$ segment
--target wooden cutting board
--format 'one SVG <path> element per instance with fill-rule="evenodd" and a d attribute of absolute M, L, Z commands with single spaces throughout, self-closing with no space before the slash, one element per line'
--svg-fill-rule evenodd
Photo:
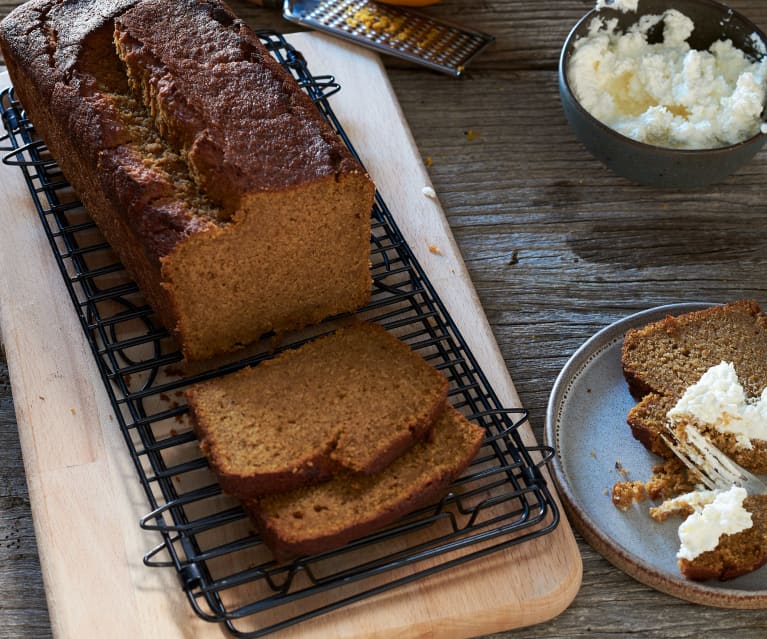
<path fill-rule="evenodd" d="M 177 639 L 227 636 L 222 626 L 205 622 L 194 615 L 179 585 L 175 570 L 144 567 L 141 557 L 160 540 L 137 525 L 149 509 L 92 358 L 19 170 L 2 164 L 0 168 L 0 208 L 4 231 L 0 236 L 0 325 L 8 362 L 53 633 L 57 638 L 116 637 Z M 330 102 L 410 244 L 504 406 L 522 406 L 437 200 L 422 193 L 430 181 L 378 56 L 322 35 L 305 33 L 289 36 L 316 74 L 333 73 L 343 88 Z M 272 636 L 328 637 L 370 639 L 376 636 L 466 638 L 538 623 L 557 615 L 569 605 L 580 585 L 582 563 L 569 525 L 564 519 L 552 533 L 329 614 Z M 529 445 L 535 441 L 527 425 L 523 434 Z"/>

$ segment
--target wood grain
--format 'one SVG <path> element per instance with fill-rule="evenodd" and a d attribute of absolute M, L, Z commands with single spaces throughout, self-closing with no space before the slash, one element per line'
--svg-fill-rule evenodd
<path fill-rule="evenodd" d="M 488 0 L 445 0 L 426 11 L 495 34 L 497 44 L 473 64 L 463 81 L 455 81 L 398 61 L 387 60 L 388 74 L 422 156 L 432 158 L 429 173 L 522 401 L 531 411 L 531 421 L 539 439 L 549 392 L 559 370 L 573 351 L 598 329 L 632 312 L 662 303 L 754 297 L 767 307 L 767 284 L 764 277 L 767 249 L 767 208 L 762 193 L 767 171 L 765 152 L 723 184 L 687 194 L 636 187 L 604 170 L 569 133 L 558 100 L 555 75 L 560 44 L 575 21 L 594 4 L 590 1 Z M 763 639 L 767 634 L 767 611 L 725 611 L 693 605 L 659 593 L 625 576 L 583 543 L 579 543 L 585 572 L 581 590 L 569 608 L 550 622 L 493 637 L 584 639 L 596 636 L 648 639 L 737 636 L 741 639 Z M 1 484 L 0 502 L 0 638 L 50 637 L 39 569 L 33 558 L 35 553 L 28 501 L 8 390 L 0 385 Z M 293 30 L 272 12 L 234 0 L 230 4 L 255 26 Z M 767 4 L 753 0 L 731 0 L 730 5 L 745 12 L 758 25 L 767 29 Z M 2 16 L 19 2 L 0 2 Z"/>
<path fill-rule="evenodd" d="M 50 637 L 49 620 L 31 516 L 29 499 L 24 475 L 20 448 L 10 387 L 10 378 L 6 363 L 4 350 L 0 347 L 0 440 L 3 444 L 0 448 L 0 567 L 0 599 L 3 603 L 0 607 L 0 637 Z"/>

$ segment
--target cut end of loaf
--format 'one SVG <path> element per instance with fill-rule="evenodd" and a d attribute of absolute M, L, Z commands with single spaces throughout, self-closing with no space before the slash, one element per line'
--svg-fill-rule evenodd
<path fill-rule="evenodd" d="M 274 60 L 255 34 L 221 2 L 186 0 L 73 0 L 67 3 L 33 0 L 7 17 L 0 31 L 5 60 L 24 107 L 103 234 L 168 329 L 173 331 L 188 361 L 234 350 L 272 331 L 285 332 L 359 309 L 370 297 L 370 218 L 375 186 L 293 77 Z"/>
<path fill-rule="evenodd" d="M 317 323 L 328 317 L 357 310 L 369 301 L 372 283 L 369 266 L 370 244 L 370 200 L 373 188 L 363 175 L 348 175 L 339 180 L 328 179 L 279 194 L 267 193 L 253 195 L 246 200 L 246 207 L 238 211 L 230 224 L 191 237 L 163 260 L 162 273 L 178 319 L 176 326 L 186 355 L 191 359 L 200 359 L 247 344 L 270 332 L 286 332 Z"/>

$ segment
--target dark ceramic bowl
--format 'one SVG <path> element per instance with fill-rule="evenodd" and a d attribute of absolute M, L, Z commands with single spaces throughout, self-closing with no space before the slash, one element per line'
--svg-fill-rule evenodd
<path fill-rule="evenodd" d="M 636 141 L 621 134 L 596 119 L 578 102 L 569 85 L 566 71 L 576 40 L 588 34 L 589 25 L 594 17 L 617 18 L 619 30 L 624 31 L 643 15 L 657 15 L 673 7 L 693 20 L 695 28 L 687 43 L 694 49 L 705 50 L 718 39 L 730 39 L 736 47 L 755 59 L 761 58 L 765 54 L 756 50 L 750 36 L 755 33 L 767 44 L 767 36 L 749 20 L 732 9 L 712 0 L 640 0 L 637 12 L 623 12 L 610 9 L 592 10 L 579 21 L 568 36 L 561 52 L 559 64 L 559 90 L 566 118 L 577 137 L 595 157 L 616 173 L 636 183 L 661 187 L 685 189 L 698 188 L 719 182 L 736 171 L 753 157 L 767 141 L 767 135 L 761 132 L 742 142 L 719 148 L 696 150 L 665 148 Z"/>

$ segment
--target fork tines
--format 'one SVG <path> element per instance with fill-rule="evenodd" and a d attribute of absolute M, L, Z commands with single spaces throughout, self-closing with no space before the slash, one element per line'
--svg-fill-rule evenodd
<path fill-rule="evenodd" d="M 679 438 L 671 423 L 665 423 L 670 436 L 661 435 L 664 441 L 674 453 L 686 466 L 697 474 L 705 486 L 710 489 L 728 489 L 734 485 L 740 486 L 746 489 L 749 494 L 758 494 L 767 493 L 767 485 L 753 474 L 736 463 L 714 445 L 692 425 L 685 425 L 685 439 Z"/>

